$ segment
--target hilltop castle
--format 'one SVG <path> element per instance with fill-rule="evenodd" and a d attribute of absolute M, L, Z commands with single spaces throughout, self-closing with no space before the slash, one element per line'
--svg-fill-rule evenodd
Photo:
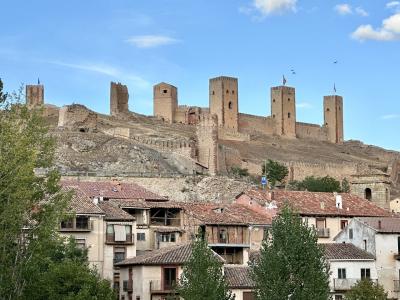
<path fill-rule="evenodd" d="M 271 88 L 271 116 L 263 117 L 239 113 L 238 79 L 232 77 L 220 76 L 209 80 L 209 108 L 194 107 L 190 106 L 178 105 L 178 89 L 174 86 L 163 82 L 155 85 L 153 90 L 154 116 L 170 123 L 197 124 L 202 115 L 216 115 L 218 119 L 218 126 L 223 129 L 233 132 L 251 133 L 255 132 L 259 132 L 263 134 L 276 135 L 291 138 L 308 138 L 335 143 L 343 143 L 343 97 L 335 95 L 325 96 L 323 100 L 324 106 L 324 123 L 322 126 L 314 124 L 297 122 L 296 117 L 296 101 L 295 88 L 283 85 Z"/>

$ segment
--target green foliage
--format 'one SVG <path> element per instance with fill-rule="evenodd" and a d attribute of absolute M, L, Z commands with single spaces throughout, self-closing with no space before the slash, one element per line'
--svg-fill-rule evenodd
<path fill-rule="evenodd" d="M 209 247 L 208 249 L 207 242 L 202 238 L 198 238 L 193 244 L 193 248 L 191 258 L 184 266 L 182 275 L 176 291 L 183 299 L 190 300 L 233 300 L 234 297 L 229 290 L 222 271 L 223 263 L 217 259 L 215 255 Z"/>
<path fill-rule="evenodd" d="M 263 174 L 265 174 L 271 186 L 273 187 L 275 186 L 277 182 L 282 182 L 282 181 L 288 174 L 288 169 L 285 165 L 275 161 L 269 159 L 266 164 L 262 164 L 262 170 Z"/>
<path fill-rule="evenodd" d="M 347 300 L 387 300 L 388 296 L 383 287 L 383 286 L 370 280 L 361 280 L 346 293 L 345 298 Z"/>
<path fill-rule="evenodd" d="M 289 183 L 287 188 L 291 190 L 295 190 L 302 191 L 306 190 L 312 192 L 341 192 L 341 187 L 340 182 L 329 176 L 321 177 L 308 176 L 302 181 L 292 181 Z"/>
<path fill-rule="evenodd" d="M 281 213 L 273 222 L 272 227 L 269 233 L 270 238 L 264 241 L 262 247 L 259 260 L 251 262 L 252 276 L 256 284 L 256 295 L 258 300 L 280 300 L 284 299 L 307 300 L 311 299 L 316 300 L 325 300 L 329 298 L 329 266 L 324 257 L 324 250 L 321 245 L 316 244 L 318 239 L 314 229 L 304 224 L 300 216 L 294 213 L 288 205 L 285 205 Z"/>
<path fill-rule="evenodd" d="M 6 94 L 8 93 L 4 93 L 3 90 L 3 83 L 0 77 L 0 104 L 5 103 L 6 100 L 8 95 Z"/>
<path fill-rule="evenodd" d="M 349 182 L 345 177 L 342 181 L 341 186 L 341 191 L 344 193 L 350 193 L 350 184 Z"/>
<path fill-rule="evenodd" d="M 87 282 L 81 289 L 98 288 L 92 284 L 95 281 L 101 284 L 89 268 L 86 259 L 86 255 L 76 248 L 73 243 L 65 244 L 58 234 L 57 230 L 59 221 L 63 216 L 71 196 L 63 192 L 58 184 L 60 177 L 56 171 L 52 170 L 54 155 L 54 141 L 49 135 L 39 111 L 29 111 L 25 105 L 21 105 L 22 93 L 22 86 L 20 92 L 11 94 L 0 106 L 0 299 L 80 299 L 72 297 L 81 293 L 76 289 L 72 289 L 78 277 Z M 50 171 L 44 176 L 35 176 L 34 168 L 45 168 Z M 53 296 L 63 285 L 69 290 L 68 297 L 64 295 Z M 49 289 L 54 289 L 54 293 L 48 293 Z"/>
<path fill-rule="evenodd" d="M 244 168 L 241 168 L 237 166 L 233 166 L 232 168 L 231 166 L 231 173 L 236 177 L 248 177 L 249 175 L 248 169 Z"/>

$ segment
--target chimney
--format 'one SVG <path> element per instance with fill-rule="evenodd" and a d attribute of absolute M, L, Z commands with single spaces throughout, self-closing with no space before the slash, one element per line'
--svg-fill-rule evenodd
<path fill-rule="evenodd" d="M 378 220 L 378 229 L 382 229 L 382 227 L 381 220 Z"/>
<path fill-rule="evenodd" d="M 324 202 L 320 202 L 320 207 L 323 211 L 325 208 L 325 203 Z"/>
<path fill-rule="evenodd" d="M 338 193 L 334 193 L 336 202 L 336 208 L 341 209 L 343 208 L 343 203 L 342 196 L 337 194 Z"/>

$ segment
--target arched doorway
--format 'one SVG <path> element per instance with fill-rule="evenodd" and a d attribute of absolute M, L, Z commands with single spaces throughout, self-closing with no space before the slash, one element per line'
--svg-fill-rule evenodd
<path fill-rule="evenodd" d="M 366 188 L 364 192 L 365 196 L 365 200 L 366 199 L 370 201 L 372 200 L 372 190 L 370 188 Z"/>

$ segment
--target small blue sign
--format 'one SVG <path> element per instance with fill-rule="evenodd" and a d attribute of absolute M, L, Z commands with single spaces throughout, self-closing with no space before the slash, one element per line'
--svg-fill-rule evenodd
<path fill-rule="evenodd" d="M 267 179 L 266 176 L 262 176 L 261 180 L 261 184 L 264 185 L 268 184 L 267 183 Z"/>

